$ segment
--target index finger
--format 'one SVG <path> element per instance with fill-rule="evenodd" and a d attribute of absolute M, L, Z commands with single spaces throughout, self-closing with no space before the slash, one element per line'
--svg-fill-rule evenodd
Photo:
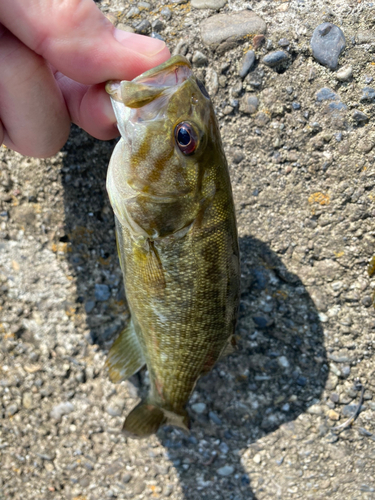
<path fill-rule="evenodd" d="M 170 53 L 163 41 L 118 30 L 111 24 L 91 0 L 34 0 L 30 1 L 20 0 L 1 0 L 0 5 L 0 21 L 26 45 L 51 63 L 62 73 L 76 81 L 91 85 L 111 79 L 131 79 L 150 68 L 163 62 L 169 58 Z"/>

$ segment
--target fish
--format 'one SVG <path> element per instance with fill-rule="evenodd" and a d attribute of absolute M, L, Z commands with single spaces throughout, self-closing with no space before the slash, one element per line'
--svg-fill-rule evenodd
<path fill-rule="evenodd" d="M 209 372 L 221 357 L 233 350 L 240 292 L 240 259 L 235 211 L 228 167 L 212 102 L 203 84 L 194 76 L 190 63 L 185 57 L 178 55 L 130 81 L 109 81 L 105 87 L 111 99 L 121 137 L 110 159 L 107 176 L 107 191 L 115 216 L 117 247 L 130 314 L 130 321 L 112 345 L 106 362 L 110 379 L 114 382 L 125 380 L 146 366 L 149 373 L 150 387 L 148 395 L 126 417 L 122 432 L 131 437 L 140 438 L 149 436 L 166 424 L 189 430 L 190 423 L 186 406 L 198 379 Z"/>

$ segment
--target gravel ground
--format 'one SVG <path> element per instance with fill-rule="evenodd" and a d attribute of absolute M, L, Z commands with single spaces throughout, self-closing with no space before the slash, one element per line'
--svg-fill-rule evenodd
<path fill-rule="evenodd" d="M 375 499 L 375 415 L 374 348 L 375 312 L 372 299 L 375 280 L 369 276 L 368 265 L 374 253 L 375 141 L 375 3 L 347 0 L 321 2 L 312 0 L 238 2 L 218 0 L 195 0 L 168 4 L 110 0 L 96 3 L 120 27 L 163 37 L 171 49 L 187 55 L 212 94 L 230 167 L 239 227 L 242 267 L 242 297 L 237 335 L 239 350 L 222 361 L 198 383 L 188 408 L 193 423 L 190 436 L 168 427 L 145 441 L 127 439 L 120 433 L 124 416 L 147 389 L 147 372 L 115 386 L 109 381 L 104 365 L 107 350 L 129 316 L 115 246 L 113 217 L 105 190 L 106 168 L 115 142 L 98 142 L 74 126 L 65 149 L 49 160 L 28 159 L 3 148 L 0 152 L 0 358 L 0 499 L 77 500 L 168 498 L 177 500 L 312 499 Z M 347 43 L 333 71 L 315 60 L 309 42 L 317 25 L 328 22 L 340 27 Z M 330 50 L 338 58 L 342 36 L 334 26 L 317 52 Z M 334 429 L 352 415 L 363 394 L 358 419 L 341 432 Z"/>

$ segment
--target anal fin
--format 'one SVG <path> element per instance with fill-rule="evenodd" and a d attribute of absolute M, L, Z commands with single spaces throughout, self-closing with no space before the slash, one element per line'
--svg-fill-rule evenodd
<path fill-rule="evenodd" d="M 127 379 L 141 369 L 146 364 L 142 351 L 132 320 L 130 320 L 128 326 L 123 330 L 115 341 L 110 350 L 106 362 L 106 366 L 108 367 L 110 379 L 115 383 Z"/>

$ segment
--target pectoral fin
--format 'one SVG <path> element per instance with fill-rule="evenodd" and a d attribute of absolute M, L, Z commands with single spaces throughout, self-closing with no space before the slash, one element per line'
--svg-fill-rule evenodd
<path fill-rule="evenodd" d="M 145 361 L 139 341 L 132 320 L 130 320 L 128 326 L 123 330 L 115 341 L 110 350 L 106 361 L 106 365 L 109 370 L 109 376 L 114 383 L 127 379 L 138 371 L 145 365 Z"/>

